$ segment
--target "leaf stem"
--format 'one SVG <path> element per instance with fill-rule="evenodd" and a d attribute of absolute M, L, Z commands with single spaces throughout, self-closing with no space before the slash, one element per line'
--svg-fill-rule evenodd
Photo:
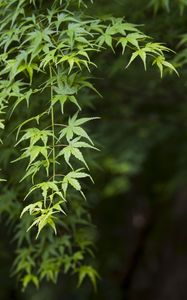
<path fill-rule="evenodd" d="M 56 155 L 55 150 L 55 129 L 54 114 L 54 109 L 52 105 L 51 110 L 51 126 L 53 134 L 52 141 L 52 147 L 53 163 L 53 175 L 52 177 L 54 181 L 55 179 L 55 175 L 56 171 L 55 164 Z M 50 79 L 52 79 L 52 70 L 51 65 L 49 65 L 50 75 Z M 53 91 L 52 82 L 51 85 L 51 100 L 53 97 Z"/>

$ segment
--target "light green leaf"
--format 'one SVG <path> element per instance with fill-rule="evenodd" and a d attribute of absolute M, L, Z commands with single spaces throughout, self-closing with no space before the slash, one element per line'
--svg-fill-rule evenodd
<path fill-rule="evenodd" d="M 79 275 L 78 287 L 79 286 L 80 286 L 85 278 L 88 277 L 91 281 L 93 285 L 95 290 L 96 290 L 96 279 L 99 278 L 99 274 L 97 272 L 93 267 L 84 265 L 80 267 L 78 271 Z"/>

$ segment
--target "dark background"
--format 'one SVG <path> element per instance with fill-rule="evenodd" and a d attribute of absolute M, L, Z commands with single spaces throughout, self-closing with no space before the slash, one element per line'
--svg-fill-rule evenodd
<path fill-rule="evenodd" d="M 120 49 L 114 54 L 110 51 L 98 57 L 97 64 L 100 68 L 94 73 L 97 89 L 103 94 L 103 99 L 90 97 L 89 102 L 85 108 L 86 112 L 102 117 L 92 129 L 92 133 L 102 152 L 92 155 L 92 160 L 91 172 L 96 184 L 90 186 L 87 196 L 94 224 L 96 224 L 98 232 L 95 254 L 99 272 L 101 277 L 98 283 L 98 292 L 94 293 L 90 283 L 86 281 L 80 289 L 76 289 L 76 280 L 72 276 L 60 277 L 57 285 L 44 284 L 39 291 L 31 288 L 24 293 L 20 293 L 20 287 L 15 278 L 10 277 L 11 264 L 14 257 L 14 245 L 9 234 L 9 230 L 2 217 L 0 229 L 1 240 L 0 245 L 0 299 L 5 300 L 50 300 L 86 300 L 90 299 L 109 300 L 187 300 L 187 294 L 187 154 L 187 75 L 185 62 L 179 65 L 180 78 L 175 75 L 166 74 L 161 80 L 158 73 L 149 67 L 146 73 L 140 62 L 134 62 L 129 69 L 125 69 L 129 55 L 121 56 Z M 181 63 L 180 54 L 186 46 L 179 47 L 180 35 L 186 32 L 187 10 L 181 15 L 177 4 L 172 1 L 170 12 L 160 8 L 155 14 L 152 6 L 148 5 L 151 1 L 137 0 L 118 0 L 114 1 L 100 0 L 95 2 L 94 6 L 88 13 L 92 15 L 97 14 L 111 14 L 115 16 L 125 16 L 127 21 L 146 25 L 142 29 L 157 40 L 164 41 L 168 46 L 176 51 L 171 57 Z"/>

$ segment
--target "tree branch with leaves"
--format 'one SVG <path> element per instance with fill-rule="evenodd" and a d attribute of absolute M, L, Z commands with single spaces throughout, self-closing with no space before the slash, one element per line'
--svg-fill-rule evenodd
<path fill-rule="evenodd" d="M 162 77 L 164 69 L 168 69 L 177 72 L 172 64 L 167 61 L 165 54 L 172 52 L 164 44 L 155 42 L 141 31 L 139 26 L 127 22 L 122 18 L 99 18 L 86 15 L 86 1 L 49 1 L 46 5 L 45 1 L 5 0 L 0 3 L 0 29 L 1 33 L 0 44 L 1 53 L 0 58 L 0 112 L 2 116 L 0 127 L 3 131 L 1 139 L 5 141 L 9 128 L 14 137 L 17 130 L 15 146 L 16 157 L 11 161 L 21 168 L 22 177 L 18 184 L 21 192 L 18 194 L 20 222 L 17 226 L 17 256 L 13 267 L 14 271 L 22 281 L 24 289 L 31 282 L 38 286 L 43 279 L 56 281 L 60 272 L 68 272 L 79 273 L 79 286 L 87 275 L 95 287 L 98 274 L 87 258 L 93 252 L 94 240 L 94 229 L 89 216 L 85 193 L 81 183 L 88 179 L 93 181 L 89 171 L 89 161 L 85 158 L 88 150 L 97 150 L 85 127 L 88 122 L 97 120 L 97 116 L 89 117 L 82 116 L 82 91 L 89 90 L 100 96 L 93 83 L 91 76 L 96 66 L 96 57 L 108 48 L 115 52 L 115 48 L 121 48 L 123 55 L 130 55 L 128 66 L 139 56 L 145 68 L 151 64 L 158 68 Z M 20 124 L 14 127 L 14 116 L 19 119 Z M 2 189 L 6 189 L 9 178 L 6 183 L 1 181 Z"/>

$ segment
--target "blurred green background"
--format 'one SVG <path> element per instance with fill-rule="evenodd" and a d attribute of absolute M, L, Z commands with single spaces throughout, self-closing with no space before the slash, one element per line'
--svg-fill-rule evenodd
<path fill-rule="evenodd" d="M 90 131 L 97 142 L 101 152 L 92 155 L 91 172 L 96 185 L 90 185 L 87 196 L 93 221 L 97 228 L 97 240 L 95 254 L 95 258 L 101 278 L 98 283 L 98 291 L 94 292 L 89 282 L 85 282 L 81 288 L 76 289 L 76 281 L 72 276 L 61 277 L 56 285 L 44 284 L 38 292 L 35 288 L 30 288 L 24 293 L 20 292 L 20 287 L 15 278 L 10 277 L 11 264 L 14 258 L 14 244 L 8 231 L 5 220 L 1 216 L 0 237 L 0 300 L 87 300 L 91 299 L 102 300 L 187 300 L 187 190 L 187 74 L 186 70 L 187 52 L 184 44 L 180 46 L 181 35 L 186 33 L 187 16 L 185 8 L 182 14 L 176 0 L 172 1 L 169 13 L 161 4 L 156 13 L 148 0 L 99 0 L 87 11 L 91 15 L 102 15 L 125 16 L 126 20 L 133 23 L 144 24 L 143 30 L 157 40 L 162 41 L 177 52 L 172 57 L 179 68 L 180 78 L 175 75 L 167 74 L 161 80 L 158 73 L 149 67 L 146 73 L 141 63 L 135 61 L 130 68 L 125 69 L 129 57 L 121 56 L 120 49 L 115 54 L 109 51 L 99 56 L 97 60 L 98 69 L 94 74 L 96 87 L 103 95 L 102 99 L 85 94 L 85 110 L 87 114 L 100 116 L 101 120 L 97 121 Z"/>

